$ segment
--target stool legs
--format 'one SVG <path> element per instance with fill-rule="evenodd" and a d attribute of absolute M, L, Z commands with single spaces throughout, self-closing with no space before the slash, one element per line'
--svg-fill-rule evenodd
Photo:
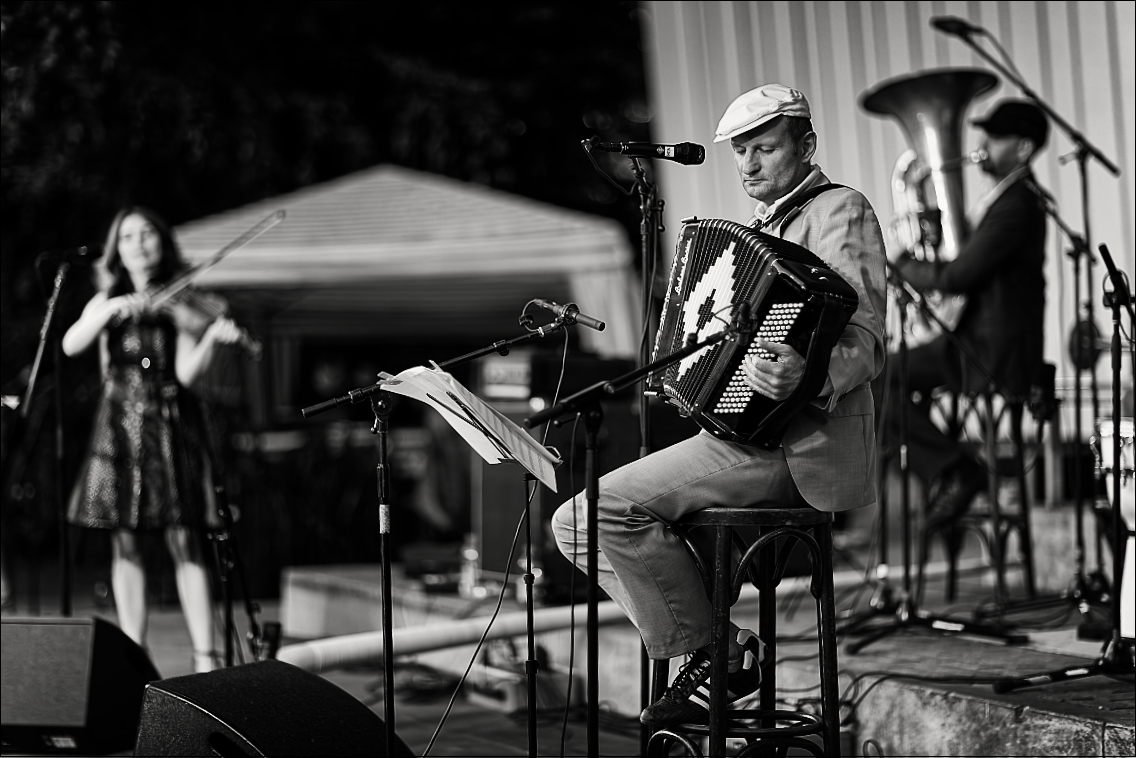
<path fill-rule="evenodd" d="M 1022 431 L 1023 405 L 1020 401 L 1007 400 L 1000 413 L 995 407 L 995 397 L 988 393 L 982 395 L 982 410 L 974 409 L 981 419 L 983 428 L 983 450 L 987 472 L 987 494 L 991 509 L 988 516 L 964 515 L 957 526 L 947 526 L 934 532 L 924 529 L 921 536 L 916 596 L 916 602 L 921 601 L 924 588 L 924 567 L 930 556 L 930 542 L 935 533 L 941 536 L 947 567 L 945 599 L 952 602 L 957 596 L 958 564 L 966 529 L 973 530 L 987 547 L 995 574 L 995 596 L 1001 604 L 1009 599 L 1006 575 L 1008 568 L 1008 539 L 1012 531 L 1017 530 L 1024 580 L 1024 588 L 1030 598 L 1036 596 L 1036 577 L 1032 546 L 1031 515 L 1026 473 L 1024 441 Z M 1001 474 L 998 469 L 997 432 L 1002 413 L 1010 413 L 1010 432 L 1013 449 L 1014 476 L 1020 493 L 1019 514 L 1004 513 L 1000 493 Z M 983 520 L 989 520 L 989 535 L 982 527 Z"/>
<path fill-rule="evenodd" d="M 821 566 L 814 566 L 814 582 L 819 575 L 820 588 L 819 605 L 819 630 L 821 663 L 820 668 L 823 717 L 827 755 L 840 756 L 840 702 L 838 674 L 835 598 L 833 573 L 831 569 L 831 557 L 833 550 L 831 529 L 819 528 L 813 530 L 821 555 L 829 557 L 827 571 Z"/>
<path fill-rule="evenodd" d="M 731 524 L 714 523 L 714 555 L 712 563 L 710 594 L 712 598 L 709 722 L 705 727 L 686 725 L 657 729 L 648 742 L 648 755 L 658 755 L 677 743 L 691 756 L 703 756 L 693 737 L 700 734 L 707 738 L 707 756 L 723 756 L 729 736 L 744 738 L 749 744 L 746 756 L 782 756 L 789 747 L 802 749 L 813 755 L 840 756 L 840 717 L 835 604 L 832 569 L 832 536 L 830 523 L 794 528 L 790 526 L 763 526 L 759 538 L 745 552 L 736 569 L 731 562 L 735 536 Z M 776 589 L 784 572 L 786 556 L 778 560 L 778 548 L 788 552 L 796 540 L 807 546 L 812 569 L 810 592 L 817 605 L 818 646 L 820 668 L 821 716 L 777 709 L 775 664 L 777 627 Z M 765 655 L 771 665 L 764 667 L 758 709 L 730 710 L 728 699 L 728 660 L 731 631 L 730 610 L 743 577 L 755 561 L 758 567 L 757 576 L 750 575 L 759 592 L 757 632 L 765 644 Z M 657 699 L 664 691 L 670 667 L 667 661 L 655 661 L 653 669 L 652 698 Z M 783 546 L 776 543 L 780 536 L 790 540 Z M 823 747 L 807 739 L 820 737 Z"/>
<path fill-rule="evenodd" d="M 725 755 L 727 711 L 727 686 L 730 626 L 729 622 L 731 602 L 731 575 L 732 529 L 727 526 L 716 526 L 715 531 L 714 549 L 712 613 L 712 664 L 710 682 L 709 725 L 709 749 L 711 755 Z"/>
<path fill-rule="evenodd" d="M 777 621 L 776 588 L 778 578 L 776 574 L 777 555 L 774 549 L 764 549 L 758 556 L 758 588 L 759 594 L 758 617 L 758 635 L 766 645 L 765 653 L 774 664 L 767 668 L 759 688 L 759 706 L 762 711 L 773 712 L 777 707 L 776 695 Z M 775 755 L 775 746 L 761 746 L 758 755 L 763 757 Z M 762 721 L 761 726 L 770 729 L 775 727 L 775 719 L 767 718 Z"/>
<path fill-rule="evenodd" d="M 1015 452 L 1015 464 L 1020 496 L 1020 509 L 1019 546 L 1025 566 L 1026 591 L 1031 598 L 1037 595 L 1035 570 L 1032 546 L 1031 507 L 1027 483 L 1023 434 L 1022 434 L 1023 408 L 1022 403 L 1015 403 L 1011 409 L 1012 436 Z"/>

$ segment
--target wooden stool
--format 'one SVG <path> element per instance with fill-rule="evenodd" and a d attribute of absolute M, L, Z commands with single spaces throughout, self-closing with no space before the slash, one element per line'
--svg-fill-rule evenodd
<path fill-rule="evenodd" d="M 1002 603 L 1009 599 L 1005 576 L 1008 568 L 1006 555 L 1009 536 L 1017 531 L 1026 593 L 1032 598 L 1036 596 L 1036 580 L 1033 556 L 1029 497 L 1026 478 L 1025 451 L 1022 429 L 1024 402 L 1018 398 L 1005 398 L 989 390 L 969 398 L 966 409 L 959 409 L 959 397 L 955 396 L 953 418 L 949 422 L 956 435 L 961 433 L 968 414 L 973 413 L 982 428 L 982 459 L 987 472 L 987 494 L 989 510 L 981 512 L 968 512 L 952 525 L 945 525 L 938 529 L 924 529 L 921 538 L 916 599 L 921 601 L 924 584 L 924 569 L 929 557 L 931 540 L 937 535 L 942 539 L 948 565 L 945 598 L 951 602 L 957 597 L 958 563 L 965 534 L 969 531 L 978 536 L 989 552 L 995 573 L 996 602 Z M 999 430 L 1008 416 L 1012 469 L 1010 475 L 1016 479 L 1019 492 L 1019 505 L 1016 512 L 1008 511 L 1002 502 L 999 490 L 1003 474 L 999 467 Z"/>
<path fill-rule="evenodd" d="M 685 542 L 699 570 L 712 603 L 712 664 L 710 680 L 709 725 L 686 724 L 658 729 L 648 740 L 648 755 L 667 755 L 671 744 L 681 744 L 692 757 L 703 755 L 693 739 L 708 735 L 710 756 L 724 756 L 727 738 L 742 738 L 757 749 L 757 755 L 772 754 L 777 748 L 799 747 L 816 756 L 840 756 L 836 621 L 834 602 L 832 553 L 832 514 L 809 508 L 711 507 L 690 514 L 669 528 Z M 821 715 L 776 709 L 776 656 L 777 614 L 775 589 L 783 578 L 791 549 L 798 541 L 807 547 L 812 567 L 810 591 L 816 601 L 821 693 Z M 763 666 L 758 708 L 730 710 L 726 701 L 731 606 L 738 600 L 743 582 L 748 579 L 759 590 L 758 635 L 766 645 Z M 709 566 L 690 538 L 689 529 L 708 526 L 714 530 L 713 566 Z M 668 683 L 669 661 L 656 661 L 653 668 L 652 701 L 660 698 Z M 759 536 L 748 546 L 736 532 L 735 527 L 758 527 Z M 742 555 L 736 567 L 732 566 L 732 547 L 737 546 Z M 807 738 L 819 735 L 824 747 Z"/>

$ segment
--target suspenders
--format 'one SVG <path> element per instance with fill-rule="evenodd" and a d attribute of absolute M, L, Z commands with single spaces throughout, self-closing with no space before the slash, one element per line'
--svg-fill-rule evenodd
<path fill-rule="evenodd" d="M 846 188 L 845 185 L 830 183 L 813 187 L 794 198 L 786 205 L 779 209 L 776 214 L 765 222 L 758 221 L 754 227 L 759 231 L 780 236 L 780 230 L 794 218 L 812 199 L 826 191 L 838 188 Z M 768 231 L 775 226 L 776 232 Z"/>

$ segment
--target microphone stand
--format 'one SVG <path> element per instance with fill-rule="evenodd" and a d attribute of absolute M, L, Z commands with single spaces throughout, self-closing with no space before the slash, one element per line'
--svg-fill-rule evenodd
<path fill-rule="evenodd" d="M 888 555 L 888 496 L 886 484 L 886 473 L 888 464 L 895 454 L 895 449 L 877 440 L 878 449 L 877 464 L 877 483 L 879 503 L 878 521 L 879 545 L 879 555 L 875 569 L 876 588 L 870 600 L 868 609 L 857 613 L 847 612 L 843 619 L 844 624 L 837 629 L 837 635 L 855 634 L 865 623 L 880 615 L 894 615 L 898 609 L 898 602 L 889 580 L 890 569 Z M 884 400 L 879 404 L 884 408 L 889 408 L 888 395 L 891 382 L 884 381 Z M 905 542 L 904 565 L 906 582 L 908 569 L 908 555 L 909 545 Z M 906 343 L 901 336 L 901 355 L 906 366 Z M 901 438 L 906 439 L 906 415 L 901 420 Z M 903 502 L 901 516 L 907 520 L 907 504 Z M 906 372 L 901 377 L 901 387 L 906 384 Z M 884 370 L 891 371 L 890 362 Z M 905 317 L 901 314 L 901 326 Z M 901 463 L 906 466 L 905 456 Z"/>
<path fill-rule="evenodd" d="M 391 749 L 396 743 L 394 719 L 393 627 L 391 587 L 391 542 L 389 494 L 390 488 L 390 473 L 387 461 L 387 440 L 389 415 L 393 406 L 393 396 L 379 384 L 350 391 L 347 395 L 301 409 L 302 415 L 307 418 L 332 409 L 346 402 L 356 403 L 369 400 L 374 418 L 370 432 L 378 437 L 378 451 L 376 469 L 376 481 L 379 511 L 381 586 L 381 615 L 383 635 L 384 733 L 384 755 L 392 755 Z"/>
<path fill-rule="evenodd" d="M 596 462 L 597 439 L 603 418 L 602 399 L 619 392 L 657 370 L 676 362 L 701 349 L 736 334 L 737 328 L 732 326 L 699 342 L 691 340 L 682 348 L 653 362 L 610 380 L 598 382 L 525 419 L 525 428 L 533 428 L 547 422 L 578 415 L 584 418 L 586 435 L 585 456 L 585 487 L 588 564 L 587 575 L 588 583 L 586 600 L 588 611 L 587 634 L 587 732 L 588 756 L 599 756 L 598 731 L 598 578 L 596 533 L 598 522 L 599 477 Z"/>
<path fill-rule="evenodd" d="M 644 169 L 636 158 L 631 158 L 632 168 L 635 178 L 635 185 L 640 197 L 641 292 L 642 298 L 641 336 L 639 359 L 640 367 L 650 362 L 651 346 L 645 336 L 648 332 L 651 314 L 652 279 L 655 272 L 655 264 L 658 253 L 658 235 L 664 230 L 660 219 L 665 203 L 657 197 L 657 186 L 646 177 Z M 642 391 L 639 395 L 640 459 L 651 453 L 649 398 Z"/>
<path fill-rule="evenodd" d="M 534 614 L 534 589 L 535 575 L 533 570 L 532 549 L 534 538 L 531 511 L 530 483 L 537 487 L 536 478 L 526 471 L 523 478 L 524 496 L 524 518 L 526 525 L 525 573 L 523 579 L 526 590 L 526 619 L 527 659 L 525 663 L 525 671 L 527 694 L 527 732 L 529 757 L 534 758 L 538 755 L 537 710 L 537 692 L 539 664 L 536 653 Z M 543 326 L 512 339 L 496 342 L 489 346 L 438 364 L 443 369 L 460 365 L 494 352 L 503 356 L 509 353 L 511 345 L 560 331 L 576 323 L 576 313 L 568 309 L 550 325 Z M 520 322 L 526 326 L 531 322 L 531 317 L 523 315 Z M 588 448 L 588 456 L 594 452 L 594 448 Z M 593 637 L 589 632 L 589 645 Z"/>
<path fill-rule="evenodd" d="M 1100 603 L 1109 592 L 1109 584 L 1101 569 L 1086 576 L 1085 567 L 1085 536 L 1081 489 L 1080 444 L 1075 455 L 1079 462 L 1074 468 L 1074 488 L 1076 492 L 1074 562 L 1074 575 L 1068 589 L 1055 597 L 1032 598 L 1004 603 L 1001 612 L 1012 611 L 1018 612 L 1038 610 L 1067 601 L 1087 614 L 1089 604 Z M 1038 197 L 1044 211 L 1057 225 L 1073 245 L 1068 255 L 1074 259 L 1074 291 L 1080 293 L 1080 267 L 1076 261 L 1085 260 L 1092 264 L 1094 258 L 1085 240 L 1068 226 L 1054 208 L 1052 196 L 1032 180 L 1025 183 Z M 1080 422 L 1081 388 L 1080 380 L 1082 348 L 1079 348 L 1076 358 L 1078 379 L 1075 384 L 1075 404 L 1078 410 L 1075 416 L 1075 436 L 1079 441 L 1081 432 Z M 1082 624 L 1081 632 L 1096 626 L 1087 620 Z M 1098 544 L 1098 556 L 1102 553 Z"/>
<path fill-rule="evenodd" d="M 65 617 L 72 616 L 72 602 L 70 547 L 70 535 L 67 524 L 65 498 L 63 493 L 64 437 L 62 420 L 61 377 L 62 362 L 59 338 L 52 341 L 52 352 L 54 359 L 56 374 L 53 390 L 53 402 L 55 413 L 55 457 L 57 485 L 55 489 L 56 512 L 59 525 L 60 553 L 60 593 L 61 615 Z M 20 407 L 21 420 L 26 420 L 31 411 L 35 388 L 42 364 L 44 352 L 53 327 L 58 301 L 71 266 L 67 260 L 62 260 L 58 265 L 40 334 L 36 353 L 29 377 L 24 399 Z"/>
<path fill-rule="evenodd" d="M 302 415 L 306 418 L 331 410 L 343 404 L 369 400 L 375 420 L 370 431 L 378 437 L 378 459 L 376 470 L 380 525 L 381 609 L 383 639 L 385 755 L 390 755 L 395 739 L 393 632 L 393 605 L 391 593 L 391 575 L 390 472 L 387 453 L 388 422 L 394 399 L 392 393 L 384 389 L 382 382 L 349 391 L 347 394 L 302 409 Z M 527 681 L 529 754 L 534 758 L 537 754 L 536 733 L 536 672 L 535 633 L 533 613 L 533 575 L 531 561 L 531 521 L 528 510 L 528 478 L 525 482 L 529 548 L 527 554 L 525 574 L 529 657 L 525 664 Z M 457 366 L 495 352 L 502 356 L 508 355 L 513 345 L 560 331 L 567 325 L 576 323 L 575 313 L 568 311 L 550 325 L 542 326 L 510 339 L 497 341 L 488 346 L 436 365 L 439 370 Z"/>
<path fill-rule="evenodd" d="M 1090 157 L 1094 158 L 1115 177 L 1119 175 L 1119 168 L 1075 128 L 1055 111 L 1012 70 L 995 59 L 986 51 L 974 43 L 970 36 L 973 31 L 989 32 L 976 28 L 963 31 L 957 34 L 971 49 L 1017 86 L 1025 96 L 1036 104 L 1074 143 L 1080 181 L 1081 206 L 1084 228 L 1083 245 L 1070 253 L 1073 258 L 1075 286 L 1075 298 L 1080 298 L 1079 273 L 1082 260 L 1086 268 L 1086 284 L 1091 287 L 1093 260 L 1088 248 L 1091 243 L 1089 187 L 1087 175 L 1087 162 Z M 1084 539 L 1083 534 L 1084 498 L 1081 483 L 1081 472 L 1083 460 L 1081 414 L 1081 361 L 1086 357 L 1080 353 L 1076 358 L 1074 432 L 1075 437 L 1074 460 L 1075 515 L 1078 544 L 1078 560 L 1083 564 Z M 1091 396 L 1094 418 L 1100 417 L 1095 368 L 1095 360 L 1090 366 Z M 1087 324 L 1091 334 L 1093 330 L 1092 294 L 1085 301 Z M 1083 597 L 1096 593 L 1083 586 L 1077 586 L 1075 592 Z M 1079 343 L 1078 353 L 1084 352 Z M 1098 556 L 1101 554 L 1098 538 Z M 1114 387 L 1113 391 L 1118 392 L 1120 387 Z"/>
<path fill-rule="evenodd" d="M 893 288 L 897 295 L 899 319 L 900 395 L 899 453 L 901 484 L 901 510 L 903 541 L 903 587 L 891 624 L 865 630 L 866 637 L 846 646 L 846 652 L 853 656 L 868 645 L 888 635 L 910 627 L 927 628 L 946 633 L 959 633 L 990 637 L 1003 640 L 1008 644 L 1021 644 L 1028 640 L 1027 636 L 1009 631 L 1003 627 L 982 623 L 961 621 L 920 610 L 911 586 L 911 548 L 910 475 L 907 458 L 909 400 L 907 390 L 908 364 L 908 350 L 906 338 L 906 306 L 913 303 L 929 321 L 937 325 L 939 329 L 986 380 L 989 386 L 997 388 L 996 382 L 968 348 L 950 331 L 918 295 L 908 290 L 906 283 L 898 269 L 888 262 L 889 279 L 894 277 Z M 857 624 L 851 631 L 855 633 L 861 632 Z"/>
<path fill-rule="evenodd" d="M 1120 426 L 1121 414 L 1121 309 L 1127 309 L 1131 328 L 1136 327 L 1136 318 L 1133 314 L 1132 297 L 1125 278 L 1117 269 L 1103 243 L 1099 249 L 1106 264 L 1114 291 L 1105 293 L 1104 304 L 1112 310 L 1113 330 L 1110 347 L 1113 389 L 1112 396 L 1112 416 L 1114 433 L 1112 440 L 1113 467 L 1111 472 L 1113 481 L 1112 498 L 1113 539 L 1112 552 L 1114 590 L 1111 594 L 1111 628 L 1099 658 L 1090 665 L 1075 666 L 1049 672 L 999 680 L 992 687 L 997 694 L 1032 686 L 1102 675 L 1106 676 L 1131 675 L 1136 672 L 1136 655 L 1133 638 L 1123 638 L 1121 631 L 1121 615 L 1125 550 L 1122 535 L 1131 543 L 1133 525 L 1126 525 L 1121 508 L 1121 471 L 1122 467 Z"/>
<path fill-rule="evenodd" d="M 212 465 L 216 513 L 221 521 L 221 528 L 209 531 L 208 536 L 213 545 L 214 560 L 217 567 L 221 590 L 225 636 L 225 667 L 234 666 L 234 642 L 236 632 L 233 615 L 233 600 L 230 585 L 231 578 L 235 574 L 242 594 L 248 625 L 247 637 L 253 660 L 262 660 L 262 643 L 265 639 L 257 618 L 260 609 L 259 605 L 251 599 L 243 561 L 233 529 L 235 523 L 224 483 L 225 472 L 221 458 L 217 453 L 212 433 L 207 430 L 207 449 Z"/>
<path fill-rule="evenodd" d="M 657 186 L 647 178 L 637 156 L 630 156 L 635 182 L 631 189 L 625 190 L 602 171 L 591 156 L 594 137 L 581 143 L 597 171 L 622 192 L 628 196 L 637 190 L 640 198 L 640 225 L 642 314 L 639 353 L 639 365 L 643 366 L 650 361 L 652 351 L 647 336 L 651 320 L 652 306 L 652 284 L 658 252 L 658 236 L 663 230 L 661 219 L 664 202 L 658 198 Z M 639 459 L 644 458 L 652 452 L 650 422 L 650 404 L 647 392 L 640 392 L 638 401 L 640 433 Z M 650 670 L 651 663 L 644 645 L 640 651 L 640 691 L 641 709 L 649 705 L 651 694 Z M 647 755 L 650 728 L 642 723 L 639 728 L 639 742 L 640 754 Z M 701 163 L 704 151 L 701 146 L 687 144 L 683 146 L 696 148 L 698 157 L 695 163 Z M 604 145 L 601 149 L 608 150 L 610 146 Z"/>
<path fill-rule="evenodd" d="M 649 332 L 652 309 L 652 282 L 658 257 L 659 237 L 663 229 L 661 218 L 665 202 L 658 198 L 657 186 L 647 178 L 644 169 L 638 160 L 632 157 L 631 162 L 640 201 L 641 291 L 642 309 L 639 366 L 643 366 L 650 362 L 652 352 L 650 342 L 646 337 Z M 646 458 L 652 451 L 650 416 L 650 400 L 646 392 L 638 392 L 640 438 L 639 459 Z M 650 705 L 651 663 L 645 646 L 640 646 L 640 688 L 641 710 Z M 640 755 L 646 755 L 651 729 L 645 724 L 639 724 Z"/>

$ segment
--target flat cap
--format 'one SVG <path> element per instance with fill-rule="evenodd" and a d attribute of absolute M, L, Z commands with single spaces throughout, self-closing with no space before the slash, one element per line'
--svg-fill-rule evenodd
<path fill-rule="evenodd" d="M 811 111 L 808 101 L 800 91 L 780 84 L 770 83 L 753 89 L 736 98 L 727 108 L 718 125 L 714 142 L 719 142 L 731 139 L 755 128 L 780 115 L 811 118 Z"/>

